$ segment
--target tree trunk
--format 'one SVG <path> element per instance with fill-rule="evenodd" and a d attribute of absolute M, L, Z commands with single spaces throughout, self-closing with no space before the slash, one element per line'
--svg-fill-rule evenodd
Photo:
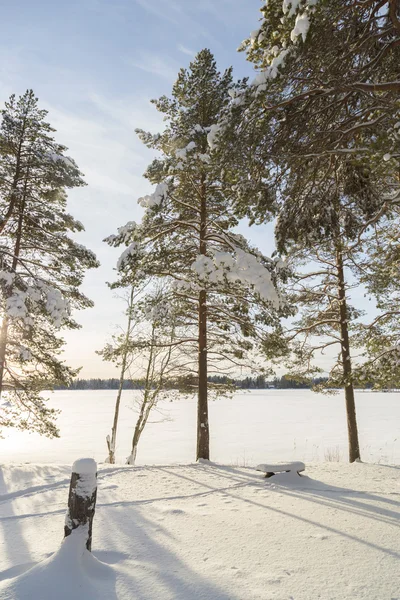
<path fill-rule="evenodd" d="M 3 232 L 8 222 L 12 215 L 18 200 L 18 184 L 21 177 L 21 159 L 22 147 L 24 140 L 26 128 L 26 115 L 24 116 L 21 134 L 19 141 L 17 153 L 16 158 L 16 164 L 11 191 L 10 198 L 9 206 L 4 216 L 1 220 L 0 225 L 0 235 Z M 30 101 L 27 109 L 28 111 L 30 107 Z"/>
<path fill-rule="evenodd" d="M 117 431 L 119 415 L 120 404 L 125 378 L 125 374 L 127 365 L 128 347 L 127 347 L 129 339 L 132 320 L 132 310 L 134 291 L 132 287 L 129 300 L 128 309 L 128 320 L 125 341 L 125 345 L 122 362 L 120 375 L 119 386 L 116 400 L 113 424 L 112 428 L 111 437 L 107 436 L 106 440 L 109 454 L 108 461 L 111 464 L 115 464 L 115 455 Z"/>
<path fill-rule="evenodd" d="M 348 314 L 346 297 L 344 271 L 342 254 L 340 250 L 336 251 L 336 260 L 338 276 L 338 292 L 340 307 L 341 348 L 345 389 L 345 395 L 347 419 L 349 450 L 349 463 L 360 460 L 360 452 L 359 445 L 353 382 L 352 379 L 352 366 L 350 352 L 348 325 Z"/>
<path fill-rule="evenodd" d="M 68 536 L 76 529 L 81 526 L 88 526 L 87 533 L 86 546 L 87 550 L 91 551 L 92 537 L 92 527 L 95 510 L 97 491 L 97 467 L 94 459 L 81 459 L 74 463 L 71 476 L 68 501 L 68 509 L 65 521 L 64 532 L 64 537 Z M 80 465 L 83 465 L 83 469 L 80 469 Z"/>
<path fill-rule="evenodd" d="M 209 460 L 209 438 L 207 372 L 207 295 L 205 289 L 199 292 L 198 325 L 199 329 L 198 348 L 198 403 L 197 426 L 197 444 L 196 461 L 200 458 Z M 200 254 L 205 255 L 207 250 L 206 241 L 207 214 L 206 205 L 206 194 L 204 177 L 201 184 L 201 203 L 200 226 Z"/>
<path fill-rule="evenodd" d="M 148 419 L 152 406 L 152 404 L 149 400 L 149 392 L 145 391 L 143 401 L 141 407 L 139 416 L 135 426 L 135 428 L 132 440 L 132 447 L 130 456 L 128 457 L 127 464 L 134 465 L 136 460 L 137 450 L 138 445 L 140 438 Z"/>
<path fill-rule="evenodd" d="M 131 453 L 127 460 L 127 464 L 134 465 L 135 463 L 137 452 L 137 447 L 143 430 L 148 418 L 152 406 L 149 399 L 151 392 L 151 387 L 153 383 L 154 375 L 154 363 L 155 359 L 154 355 L 155 349 L 154 350 L 155 338 L 155 324 L 153 323 L 152 328 L 150 352 L 146 372 L 144 393 L 139 415 L 135 427 L 132 442 L 132 448 Z"/>
<path fill-rule="evenodd" d="M 0 399 L 3 389 L 3 384 L 6 361 L 6 356 L 8 332 L 9 320 L 6 314 L 4 314 L 3 320 L 0 333 Z M 14 254 L 11 271 L 14 275 L 16 273 L 20 252 L 22 233 L 24 218 L 24 213 L 26 201 L 25 197 L 27 184 L 27 180 L 26 179 L 25 184 L 24 196 L 21 204 L 16 235 L 16 241 L 14 249 Z M 27 176 L 29 176 L 29 170 Z"/>
<path fill-rule="evenodd" d="M 108 459 L 109 464 L 115 464 L 115 455 L 116 441 L 118 421 L 119 416 L 120 400 L 121 400 L 124 378 L 125 369 L 123 367 L 121 370 L 121 376 L 120 378 L 116 401 L 115 408 L 113 424 L 111 434 L 111 440 L 108 434 L 106 440 L 109 454 Z"/>
<path fill-rule="evenodd" d="M 8 318 L 4 314 L 0 334 L 0 399 L 2 394 L 3 388 L 3 383 L 6 360 L 7 335 L 8 331 Z"/>

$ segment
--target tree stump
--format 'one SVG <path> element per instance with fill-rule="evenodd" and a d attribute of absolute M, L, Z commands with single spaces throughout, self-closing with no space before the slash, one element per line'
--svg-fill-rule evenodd
<path fill-rule="evenodd" d="M 68 508 L 65 520 L 64 537 L 69 536 L 73 531 L 79 527 L 87 527 L 87 537 L 86 546 L 87 550 L 91 551 L 92 535 L 92 525 L 95 512 L 95 508 L 97 492 L 97 463 L 92 459 L 81 459 L 74 462 L 72 470 L 68 501 Z"/>

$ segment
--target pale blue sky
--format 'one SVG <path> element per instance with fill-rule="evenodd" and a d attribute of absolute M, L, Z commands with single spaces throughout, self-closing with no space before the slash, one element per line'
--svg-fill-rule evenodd
<path fill-rule="evenodd" d="M 57 130 L 56 139 L 65 144 L 85 175 L 88 187 L 70 192 L 69 211 L 84 223 L 86 231 L 78 240 L 96 252 L 102 264 L 101 268 L 88 274 L 83 289 L 96 303 L 96 308 L 77 314 L 84 329 L 64 334 L 67 341 L 66 359 L 74 366 L 83 365 L 82 376 L 105 376 L 115 374 L 114 368 L 102 362 L 95 353 L 108 339 L 113 330 L 113 324 L 121 321 L 122 303 L 115 299 L 104 283 L 111 280 L 118 253 L 102 243 L 102 239 L 128 220 L 140 220 L 141 211 L 135 200 L 150 189 L 142 174 L 153 155 L 139 142 L 133 130 L 137 127 L 157 131 L 162 125 L 161 117 L 148 100 L 170 92 L 172 84 L 180 67 L 187 66 L 197 51 L 207 46 L 214 53 L 220 69 L 233 65 L 235 77 L 251 76 L 252 68 L 243 55 L 236 52 L 238 45 L 257 25 L 261 3 L 257 0 L 167 0 L 160 2 L 145 0 L 71 0 L 67 3 L 52 0 L 1 2 L 0 42 L 0 99 L 1 103 L 12 93 L 21 94 L 28 88 L 33 88 L 42 106 L 49 111 L 48 120 Z M 273 245 L 271 231 L 266 238 L 264 230 L 254 231 L 252 238 L 267 252 L 271 252 Z"/>
<path fill-rule="evenodd" d="M 139 220 L 142 213 L 135 200 L 150 189 L 142 174 L 153 155 L 139 142 L 133 130 L 137 127 L 157 131 L 162 127 L 161 117 L 148 100 L 169 93 L 179 68 L 188 65 L 195 53 L 205 47 L 212 49 L 221 70 L 233 64 L 235 77 L 252 76 L 252 67 L 236 49 L 240 43 L 258 24 L 260 0 L 165 0 L 161 3 L 144 0 L 71 0 L 67 3 L 54 0 L 20 0 L 4 2 L 1 7 L 0 38 L 0 102 L 12 93 L 21 94 L 28 88 L 33 88 L 42 106 L 49 111 L 48 120 L 57 130 L 56 139 L 70 148 L 68 153 L 74 158 L 85 175 L 88 187 L 71 192 L 69 205 L 71 213 L 85 224 L 86 232 L 78 239 L 97 253 L 102 267 L 85 278 L 84 290 L 96 303 L 95 308 L 76 315 L 84 329 L 64 335 L 67 341 L 66 359 L 74 366 L 83 365 L 82 376 L 110 376 L 115 374 L 114 368 L 104 363 L 95 353 L 109 338 L 115 323 L 121 322 L 122 303 L 115 299 L 104 283 L 114 279 L 113 270 L 118 254 L 103 243 L 102 239 L 128 220 Z M 268 255 L 273 249 L 273 234 L 270 226 L 250 229 L 250 239 Z"/>

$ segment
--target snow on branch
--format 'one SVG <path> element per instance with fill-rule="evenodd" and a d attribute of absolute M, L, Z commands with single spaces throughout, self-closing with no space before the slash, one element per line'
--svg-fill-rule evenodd
<path fill-rule="evenodd" d="M 168 183 L 164 182 L 157 184 L 155 191 L 152 194 L 141 197 L 138 200 L 138 204 L 145 208 L 151 208 L 160 205 L 162 201 L 167 198 L 168 190 Z"/>
<path fill-rule="evenodd" d="M 58 162 L 62 162 L 65 166 L 76 168 L 76 165 L 71 157 L 64 156 L 55 152 L 48 152 L 47 151 L 46 156 L 50 161 L 55 163 Z"/>
<path fill-rule="evenodd" d="M 274 79 L 278 76 L 280 68 L 284 66 L 288 55 L 295 50 L 299 36 L 305 42 L 311 23 L 310 16 L 319 0 L 306 0 L 305 3 L 300 0 L 283 0 L 281 23 L 283 24 L 288 20 L 295 18 L 294 25 L 290 32 L 289 39 L 281 41 L 281 45 L 274 45 L 265 52 L 266 64 L 265 68 L 259 72 L 250 85 L 256 88 L 256 95 L 266 89 L 266 85 L 268 80 Z M 265 19 L 260 29 L 252 32 L 248 43 L 252 47 L 258 42 L 262 42 L 266 36 L 262 29 L 266 21 Z"/>
<path fill-rule="evenodd" d="M 45 311 L 50 317 L 55 327 L 59 328 L 68 316 L 70 311 L 69 303 L 60 290 L 40 280 L 36 280 L 32 285 L 27 285 L 26 289 L 12 288 L 10 295 L 6 298 L 5 307 L 6 312 L 9 317 L 24 320 L 25 324 L 32 324 L 32 320 L 29 309 L 29 303 L 36 304 L 43 300 Z M 0 280 L 6 281 L 9 286 L 14 282 L 15 276 L 10 273 L 2 271 L 0 274 Z"/>
<path fill-rule="evenodd" d="M 261 299 L 268 302 L 272 302 L 275 306 L 279 306 L 279 297 L 271 276 L 270 272 L 254 255 L 236 247 L 235 252 L 235 256 L 227 252 L 215 252 L 212 257 L 203 255 L 199 255 L 192 265 L 192 270 L 196 272 L 201 281 L 213 284 L 228 282 L 234 283 L 239 282 L 247 286 L 251 286 Z"/>

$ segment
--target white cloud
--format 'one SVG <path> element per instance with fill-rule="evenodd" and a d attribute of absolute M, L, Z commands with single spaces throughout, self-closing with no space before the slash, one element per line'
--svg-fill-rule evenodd
<path fill-rule="evenodd" d="M 177 47 L 179 51 L 187 55 L 191 56 L 195 56 L 195 52 L 192 50 L 191 50 L 183 45 L 179 43 Z"/>
<path fill-rule="evenodd" d="M 179 25 L 180 19 L 182 15 L 182 9 L 177 2 L 175 2 L 172 0 L 167 0 L 162 3 L 155 4 L 149 0 L 137 0 L 135 2 L 148 12 L 153 15 L 160 19 L 165 20 L 169 22 L 174 24 Z"/>
<path fill-rule="evenodd" d="M 130 59 L 127 61 L 129 65 L 146 72 L 166 79 L 170 81 L 175 81 L 180 67 L 180 65 L 170 60 L 168 61 L 164 59 L 161 55 L 147 53 L 142 54 L 136 59 Z"/>

